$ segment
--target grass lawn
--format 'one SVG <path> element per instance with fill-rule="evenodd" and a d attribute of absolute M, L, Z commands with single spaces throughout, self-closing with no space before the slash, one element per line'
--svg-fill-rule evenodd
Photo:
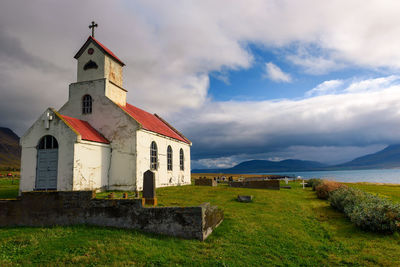
<path fill-rule="evenodd" d="M 386 198 L 392 201 L 396 202 L 400 202 L 400 185 L 390 185 L 386 184 L 382 185 L 372 185 L 368 183 L 346 183 L 346 185 L 357 188 L 361 190 L 375 194 L 377 194 L 381 197 Z"/>
<path fill-rule="evenodd" d="M 160 206 L 180 206 L 197 205 L 203 202 L 209 202 L 224 209 L 225 219 L 206 241 L 189 240 L 145 233 L 137 231 L 85 226 L 43 228 L 22 227 L 14 228 L 0 228 L 0 266 L 13 265 L 48 265 L 57 266 L 74 264 L 88 266 L 119 266 L 123 265 L 154 266 L 166 265 L 243 266 L 275 265 L 282 266 L 341 266 L 345 265 L 356 266 L 400 266 L 400 234 L 388 235 L 375 234 L 359 230 L 340 213 L 331 208 L 326 201 L 318 200 L 310 189 L 303 190 L 298 182 L 291 182 L 293 189 L 276 191 L 272 190 L 231 188 L 223 184 L 217 187 L 185 186 L 156 189 Z M 0 198 L 10 197 L 10 190 L 14 190 L 16 195 L 17 187 L 5 182 L 0 182 Z M 254 203 L 240 203 L 234 200 L 238 194 L 254 195 Z M 394 197 L 399 195 L 400 186 L 392 190 L 384 193 Z M 371 185 L 364 185 L 372 191 L 379 191 L 381 186 Z M 105 197 L 108 193 L 102 193 L 98 197 Z"/>

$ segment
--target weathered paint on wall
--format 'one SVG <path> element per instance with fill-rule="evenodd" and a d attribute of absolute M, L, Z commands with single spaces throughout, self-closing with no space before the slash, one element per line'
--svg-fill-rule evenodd
<path fill-rule="evenodd" d="M 74 148 L 74 161 L 73 182 L 73 186 L 72 190 L 100 190 L 105 189 L 108 184 L 108 174 L 110 162 L 110 145 L 86 141 L 82 140 L 82 143 L 75 143 Z"/>
<path fill-rule="evenodd" d="M 123 70 L 122 66 L 110 57 L 107 55 L 105 55 L 105 77 L 110 81 L 121 87 L 123 86 Z"/>
<path fill-rule="evenodd" d="M 77 66 L 78 69 L 77 74 L 77 82 L 95 80 L 97 79 L 106 78 L 121 87 L 123 86 L 123 78 L 122 65 L 118 63 L 102 51 L 92 42 L 88 46 L 78 59 Z M 90 60 L 96 63 L 98 67 L 96 68 L 84 69 L 84 67 Z M 93 54 L 89 54 L 88 51 L 89 49 L 93 49 Z"/>
<path fill-rule="evenodd" d="M 156 142 L 158 150 L 158 169 L 154 170 L 156 177 L 156 186 L 159 187 L 178 185 L 191 184 L 190 175 L 190 146 L 186 143 L 178 141 L 174 139 L 165 137 L 155 133 L 141 129 L 137 131 L 137 151 L 138 155 L 137 160 L 137 165 L 138 187 L 141 191 L 143 184 L 143 173 L 150 168 L 150 148 L 152 141 Z M 172 157 L 173 167 L 172 171 L 167 171 L 167 148 L 169 144 L 173 152 Z M 179 152 L 182 147 L 184 154 L 184 170 L 180 171 L 180 165 Z"/>
<path fill-rule="evenodd" d="M 105 79 L 70 84 L 70 88 L 69 101 L 58 111 L 62 114 L 84 120 L 90 123 L 94 128 L 105 136 L 110 141 L 111 151 L 109 174 L 109 189 L 114 190 L 134 190 L 136 187 L 136 131 L 139 126 L 136 121 L 128 115 L 115 103 L 105 95 L 106 89 L 110 83 Z M 93 100 L 91 114 L 82 114 L 82 99 L 85 94 L 90 94 Z M 117 86 L 113 86 L 120 90 Z"/>
<path fill-rule="evenodd" d="M 19 191 L 29 191 L 34 190 L 36 178 L 37 154 L 37 146 L 41 138 L 46 135 L 51 135 L 56 138 L 59 146 L 58 153 L 57 189 L 58 190 L 72 190 L 73 165 L 74 149 L 74 143 L 77 142 L 77 136 L 75 132 L 70 129 L 67 125 L 53 113 L 52 109 L 49 108 L 43 113 L 33 125 L 21 138 L 20 143 L 22 147 L 21 168 L 21 174 L 20 187 Z M 44 128 L 44 120 L 48 112 L 52 115 L 53 119 L 50 123 L 49 129 Z"/>
<path fill-rule="evenodd" d="M 126 105 L 126 99 L 127 95 L 126 90 L 125 90 L 110 82 L 108 82 L 107 84 L 106 82 L 105 94 L 107 97 L 115 103 L 119 105 L 124 106 Z"/>

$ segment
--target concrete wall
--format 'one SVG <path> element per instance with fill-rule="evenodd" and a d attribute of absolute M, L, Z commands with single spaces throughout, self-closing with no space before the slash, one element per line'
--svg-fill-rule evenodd
<path fill-rule="evenodd" d="M 117 85 L 110 82 L 108 82 L 106 83 L 105 94 L 106 96 L 115 103 L 122 106 L 126 106 L 127 91 L 126 90 L 122 88 L 117 86 Z"/>
<path fill-rule="evenodd" d="M 187 143 L 181 142 L 171 138 L 164 137 L 152 132 L 140 129 L 142 130 L 137 131 L 137 151 L 138 155 L 137 162 L 137 167 L 138 187 L 141 191 L 143 184 L 143 173 L 150 169 L 150 148 L 152 141 L 156 142 L 158 150 L 158 169 L 154 171 L 156 178 L 156 186 L 159 187 L 189 184 L 191 183 L 190 170 L 190 147 Z M 173 171 L 167 171 L 167 148 L 169 144 L 171 146 L 173 153 Z M 184 154 L 184 170 L 180 171 L 179 158 L 179 152 L 182 147 Z"/>
<path fill-rule="evenodd" d="M 121 87 L 123 86 L 123 70 L 122 66 L 110 57 L 106 55 L 105 60 L 105 64 L 104 68 L 105 72 L 105 77 L 112 82 Z"/>
<path fill-rule="evenodd" d="M 73 190 L 89 190 L 106 189 L 108 184 L 108 173 L 110 165 L 110 156 L 111 150 L 110 145 L 86 141 L 82 140 L 82 143 L 75 143 L 74 148 L 74 159 L 73 182 Z"/>
<path fill-rule="evenodd" d="M 106 78 L 105 73 L 105 55 L 97 46 L 92 43 L 90 43 L 86 49 L 82 54 L 77 61 L 77 82 L 93 80 L 102 78 Z M 85 64 L 91 60 L 93 61 L 97 64 L 98 68 L 96 69 L 90 69 L 84 70 L 84 68 Z M 94 50 L 94 53 L 90 56 L 87 51 L 91 48 Z"/>
<path fill-rule="evenodd" d="M 202 186 L 217 186 L 217 181 L 213 179 L 205 178 L 197 178 L 199 179 L 195 179 L 195 185 Z"/>
<path fill-rule="evenodd" d="M 233 182 L 229 182 L 229 185 L 232 187 L 253 188 L 264 189 L 271 189 L 280 190 L 280 181 L 278 180 L 264 180 L 260 181 L 243 181 L 241 182 L 237 181 Z"/>
<path fill-rule="evenodd" d="M 19 226 L 44 226 L 65 225 L 84 224 L 142 230 L 143 231 L 191 239 L 205 240 L 222 221 L 224 216 L 223 211 L 206 203 L 196 207 L 174 207 L 144 208 L 141 204 L 141 199 L 113 200 L 108 200 L 92 199 L 96 195 L 92 191 L 75 191 L 73 192 L 23 192 L 20 200 L 0 200 L 0 227 Z"/>
<path fill-rule="evenodd" d="M 41 138 L 46 135 L 52 135 L 57 139 L 59 147 L 58 158 L 57 190 L 72 190 L 73 165 L 74 149 L 74 145 L 77 140 L 77 135 L 55 115 L 51 109 L 47 109 L 21 138 L 20 143 L 22 148 L 21 165 L 21 170 L 20 191 L 29 191 L 35 189 L 37 158 L 37 146 Z M 48 111 L 53 118 L 48 129 L 44 128 L 44 120 Z"/>
<path fill-rule="evenodd" d="M 105 79 L 100 79 L 93 81 L 74 83 L 70 85 L 69 101 L 59 110 L 61 114 L 81 119 L 89 122 L 94 128 L 105 136 L 111 143 L 111 154 L 109 176 L 109 190 L 134 190 L 136 187 L 136 130 L 139 126 L 136 121 L 128 115 L 116 104 L 104 95 L 110 83 Z M 86 93 L 92 96 L 93 101 L 91 114 L 82 114 L 81 102 L 82 98 Z"/>

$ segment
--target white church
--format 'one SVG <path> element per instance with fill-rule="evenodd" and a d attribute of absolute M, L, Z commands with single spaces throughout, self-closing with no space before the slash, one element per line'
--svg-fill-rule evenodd
<path fill-rule="evenodd" d="M 53 108 L 47 108 L 37 120 L 21 138 L 20 143 L 22 147 L 20 191 L 47 190 L 69 191 L 75 190 L 143 190 L 143 173 L 150 169 L 155 173 L 157 187 L 182 185 L 190 184 L 190 152 L 191 142 L 181 133 L 156 114 L 149 113 L 126 102 L 128 92 L 123 86 L 123 62 L 105 46 L 95 39 L 93 33 L 76 54 L 77 63 L 77 82 L 69 84 L 69 99 L 58 111 Z"/>

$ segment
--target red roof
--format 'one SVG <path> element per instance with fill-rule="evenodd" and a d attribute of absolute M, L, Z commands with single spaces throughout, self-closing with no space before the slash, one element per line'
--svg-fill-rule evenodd
<path fill-rule="evenodd" d="M 186 143 L 190 144 L 190 141 L 175 129 L 155 114 L 149 113 L 141 109 L 127 103 L 125 107 L 123 106 L 119 106 L 124 110 L 142 125 L 143 129 L 150 131 L 169 137 L 173 138 Z"/>
<path fill-rule="evenodd" d="M 91 126 L 88 122 L 74 118 L 63 115 L 59 115 L 67 122 L 67 124 L 71 127 L 81 135 L 82 140 L 84 140 L 102 143 L 109 143 L 109 141 L 105 138 L 95 129 Z"/>
<path fill-rule="evenodd" d="M 125 65 L 113 52 L 97 40 L 94 37 L 90 36 L 89 37 L 85 43 L 77 53 L 74 57 L 76 59 L 80 57 L 80 55 L 84 52 L 90 41 L 92 41 L 104 52 L 110 56 L 123 66 Z"/>

